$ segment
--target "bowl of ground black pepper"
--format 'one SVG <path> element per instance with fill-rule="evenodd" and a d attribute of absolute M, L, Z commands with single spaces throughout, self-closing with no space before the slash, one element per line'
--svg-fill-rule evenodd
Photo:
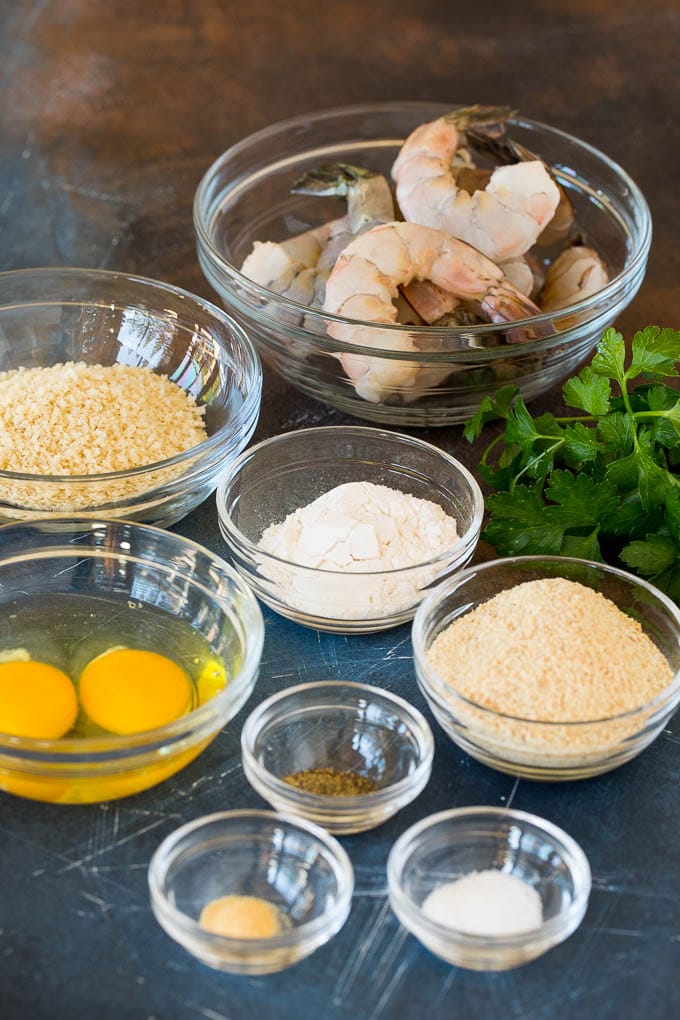
<path fill-rule="evenodd" d="M 608 771 L 634 758 L 656 738 L 680 703 L 680 610 L 667 596 L 644 580 L 606 564 L 562 557 L 533 556 L 500 559 L 467 569 L 434 590 L 421 605 L 414 620 L 412 636 L 418 683 L 439 723 L 455 743 L 477 759 L 501 771 L 536 780 L 564 780 L 584 778 Z"/>
<path fill-rule="evenodd" d="M 381 824 L 416 797 L 426 785 L 431 772 L 434 747 L 431 729 L 422 714 L 400 697 L 370 685 L 338 681 L 320 681 L 286 689 L 261 703 L 248 717 L 242 731 L 242 755 L 245 774 L 254 789 L 277 810 L 307 818 L 335 833 L 346 834 L 367 830 Z"/>

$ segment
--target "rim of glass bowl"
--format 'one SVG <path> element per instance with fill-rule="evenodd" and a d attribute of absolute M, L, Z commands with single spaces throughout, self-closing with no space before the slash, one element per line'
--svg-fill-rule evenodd
<path fill-rule="evenodd" d="M 270 786 L 275 793 L 301 807 L 308 806 L 339 813 L 364 807 L 371 808 L 390 802 L 428 778 L 431 771 L 434 753 L 434 740 L 431 728 L 423 714 L 403 698 L 387 690 L 371 685 L 348 681 L 318 681 L 287 688 L 269 697 L 254 708 L 244 724 L 241 734 L 241 749 L 248 766 Z M 314 690 L 322 691 L 341 687 L 351 688 L 373 696 L 378 695 L 394 705 L 396 715 L 407 717 L 411 731 L 415 734 L 420 753 L 420 761 L 412 772 L 397 782 L 374 791 L 358 795 L 340 797 L 313 793 L 299 789 L 278 778 L 259 762 L 253 751 L 263 717 L 271 708 L 291 695 Z M 313 705 L 307 705 L 303 711 L 314 709 Z"/>
<path fill-rule="evenodd" d="M 542 563 L 573 564 L 594 569 L 630 582 L 654 596 L 670 613 L 676 624 L 676 643 L 680 648 L 680 610 L 669 597 L 642 578 L 605 563 L 572 557 L 534 555 L 500 558 L 464 569 L 429 592 L 418 608 L 412 626 L 412 640 L 418 680 L 426 693 L 434 697 L 442 708 L 450 712 L 452 704 L 456 699 L 488 717 L 504 719 L 536 727 L 590 727 L 632 718 L 651 709 L 668 708 L 668 704 L 680 700 L 680 669 L 676 671 L 669 684 L 651 700 L 635 708 L 611 716 L 585 720 L 545 720 L 530 719 L 501 712 L 480 704 L 462 695 L 439 675 L 428 660 L 425 633 L 430 612 L 439 602 L 472 577 L 502 564 Z"/>
<path fill-rule="evenodd" d="M 299 571 L 304 571 L 331 576 L 349 576 L 347 571 L 326 569 L 302 564 L 282 558 L 261 548 L 245 536 L 233 522 L 226 506 L 226 491 L 242 467 L 262 449 L 294 437 L 305 437 L 322 433 L 336 436 L 360 433 L 376 439 L 383 436 L 391 440 L 404 441 L 415 448 L 424 448 L 436 454 L 462 475 L 472 494 L 473 500 L 472 520 L 466 531 L 459 535 L 457 543 L 438 556 L 403 567 L 374 571 L 352 571 L 351 576 L 355 577 L 402 574 L 422 568 L 450 562 L 452 552 L 456 552 L 454 563 L 466 551 L 481 529 L 484 512 L 484 501 L 481 489 L 473 475 L 462 463 L 442 449 L 421 439 L 400 433 L 368 426 L 331 425 L 290 431 L 270 437 L 248 448 L 232 460 L 222 475 L 218 484 L 216 496 L 219 520 L 239 550 L 247 552 L 250 556 L 292 567 Z"/>
<path fill-rule="evenodd" d="M 234 948 L 245 945 L 253 952 L 268 948 L 272 950 L 284 948 L 293 943 L 310 940 L 328 930 L 332 932 L 341 927 L 349 911 L 354 887 L 354 871 L 349 856 L 340 843 L 325 829 L 309 820 L 279 812 L 257 809 L 236 809 L 203 816 L 185 824 L 169 834 L 154 852 L 148 867 L 148 883 L 152 899 L 179 930 L 194 938 L 198 938 L 216 946 L 226 943 Z M 332 907 L 313 919 L 268 938 L 239 939 L 205 931 L 199 924 L 171 903 L 164 889 L 164 881 L 169 867 L 173 862 L 178 843 L 186 836 L 203 827 L 209 827 L 213 822 L 238 818 L 261 818 L 271 822 L 288 825 L 314 836 L 322 845 L 335 876 L 338 893 Z M 212 840 L 218 846 L 220 841 Z"/>
<path fill-rule="evenodd" d="M 251 290 L 259 300 L 271 300 L 272 293 L 281 306 L 297 315 L 309 311 L 308 307 L 253 282 L 223 256 L 213 244 L 208 224 L 214 213 L 215 202 L 209 199 L 209 190 L 223 163 L 246 150 L 253 144 L 287 131 L 292 131 L 313 121 L 320 122 L 342 116 L 376 113 L 395 113 L 400 110 L 429 111 L 427 116 L 444 114 L 455 108 L 456 104 L 415 102 L 360 104 L 329 108 L 278 121 L 249 135 L 232 145 L 211 164 L 199 183 L 193 203 L 194 228 L 199 241 L 218 268 L 232 277 L 247 291 Z M 642 220 L 640 242 L 629 263 L 605 287 L 580 301 L 559 310 L 511 322 L 513 329 L 529 325 L 549 325 L 556 316 L 563 318 L 579 315 L 609 301 L 627 278 L 634 277 L 647 257 L 651 243 L 652 221 L 649 206 L 640 188 L 623 167 L 595 146 L 563 130 L 530 118 L 514 116 L 508 119 L 510 124 L 537 129 L 576 145 L 602 162 L 618 176 L 632 198 Z M 403 351 L 398 348 L 381 348 L 378 355 L 397 356 L 403 360 L 422 360 L 426 353 L 428 361 L 448 360 L 454 355 L 479 358 L 517 355 L 558 340 L 563 343 L 587 323 L 586 319 L 567 329 L 520 343 L 501 343 L 491 348 L 475 348 L 447 351 Z M 479 324 L 471 327 L 427 326 L 405 326 L 401 324 L 368 322 L 369 326 L 397 334 L 406 330 L 416 337 L 430 334 L 485 337 L 490 334 L 498 335 L 498 323 Z M 324 335 L 324 341 L 332 351 L 363 352 L 376 349 L 363 345 L 350 343 Z M 355 325 L 364 321 L 318 310 L 318 314 L 330 322 Z"/>
<path fill-rule="evenodd" d="M 248 356 L 247 390 L 244 394 L 242 405 L 232 418 L 204 441 L 166 459 L 118 471 L 79 475 L 46 475 L 0 470 L 0 479 L 30 483 L 93 484 L 142 476 L 151 471 L 160 471 L 205 454 L 220 446 L 227 434 L 236 434 L 244 427 L 257 420 L 262 386 L 262 369 L 259 357 L 253 343 L 242 326 L 228 313 L 211 302 L 180 287 L 151 278 L 117 271 L 79 267 L 54 267 L 44 266 L 0 272 L 0 286 L 8 280 L 45 274 L 55 278 L 71 278 L 84 275 L 112 281 L 116 278 L 174 294 L 188 300 L 219 321 L 235 334 Z M 36 301 L 37 305 L 59 304 L 59 298 Z M 213 337 L 223 353 L 230 354 L 221 338 Z M 176 483 L 181 477 L 170 480 Z"/>
<path fill-rule="evenodd" d="M 152 749 L 154 753 L 170 741 L 176 741 L 205 727 L 207 736 L 213 728 L 210 724 L 214 718 L 239 700 L 248 689 L 259 667 L 264 640 L 264 623 L 261 610 L 250 588 L 237 571 L 217 555 L 190 539 L 154 526 L 132 522 L 135 529 L 175 538 L 184 547 L 198 551 L 237 586 L 239 600 L 244 608 L 235 614 L 233 604 L 221 598 L 216 591 L 201 584 L 190 570 L 184 569 L 176 560 L 169 566 L 153 560 L 157 570 L 187 579 L 194 589 L 209 597 L 210 601 L 219 605 L 232 618 L 236 615 L 244 652 L 243 661 L 237 677 L 205 703 L 166 725 L 134 734 L 114 734 L 91 737 L 40 739 L 15 736 L 0 732 L 0 754 L 18 752 L 26 755 L 26 769 L 32 764 L 29 753 L 46 756 L 41 763 L 70 764 L 68 756 L 75 756 L 77 765 L 80 756 L 94 757 L 92 764 L 108 765 L 110 752 L 144 753 Z M 42 549 L 37 552 L 27 551 L 2 559 L 3 563 L 54 557 L 60 549 L 81 557 L 85 554 L 83 548 L 69 544 Z M 132 524 L 125 519 L 110 518 L 94 521 L 99 526 Z M 25 524 L 8 523 L 0 526 L 0 537 L 7 528 L 25 528 L 41 522 L 29 522 Z M 95 559 L 111 556 L 111 550 L 87 549 Z M 116 552 L 116 558 L 135 559 L 148 563 L 149 557 L 136 557 L 131 553 Z M 75 527 L 80 523 L 92 523 L 87 518 L 70 518 Z M 249 618 L 247 629 L 243 618 L 244 609 Z M 125 757 L 116 760 L 123 762 Z"/>
<path fill-rule="evenodd" d="M 456 940 L 481 948 L 490 944 L 494 947 L 518 947 L 531 942 L 572 930 L 573 922 L 578 922 L 585 911 L 591 890 L 592 880 L 590 865 L 587 856 L 575 839 L 557 825 L 539 816 L 516 809 L 487 806 L 473 806 L 446 810 L 433 814 L 415 823 L 398 837 L 389 854 L 386 869 L 389 895 L 416 928 L 422 928 L 438 940 Z M 531 824 L 547 835 L 550 842 L 559 844 L 564 851 L 574 883 L 576 895 L 567 909 L 546 920 L 533 930 L 506 936 L 480 935 L 454 929 L 429 918 L 404 890 L 401 883 L 404 862 L 421 834 L 441 822 L 459 818 L 480 818 L 484 816 L 503 818 Z"/>

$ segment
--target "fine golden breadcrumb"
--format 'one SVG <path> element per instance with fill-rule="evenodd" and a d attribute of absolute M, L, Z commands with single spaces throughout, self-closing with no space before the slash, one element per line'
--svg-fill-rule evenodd
<path fill-rule="evenodd" d="M 546 722 L 581 722 L 604 719 L 644 706 L 670 684 L 673 674 L 667 659 L 644 632 L 638 622 L 621 611 L 612 601 L 586 586 L 563 578 L 547 578 L 520 584 L 502 592 L 456 620 L 434 640 L 427 657 L 440 676 L 460 694 L 477 705 L 516 718 Z"/>
<path fill-rule="evenodd" d="M 0 470 L 41 475 L 91 475 L 124 470 L 167 459 L 205 440 L 207 436 L 203 421 L 203 408 L 199 408 L 192 397 L 165 376 L 155 374 L 150 368 L 117 364 L 108 366 L 69 362 L 45 367 L 16 369 L 0 373 Z"/>
<path fill-rule="evenodd" d="M 0 470 L 35 475 L 37 482 L 3 479 L 0 488 L 4 516 L 20 519 L 34 516 L 36 511 L 73 512 L 139 499 L 158 486 L 172 481 L 184 468 L 173 465 L 123 479 L 98 479 L 98 475 L 142 467 L 173 457 L 205 441 L 204 408 L 197 406 L 193 397 L 168 378 L 145 367 L 116 364 L 108 366 L 69 362 L 41 368 L 21 368 L 0 373 Z M 47 481 L 47 476 L 87 476 L 87 481 L 70 483 Z"/>

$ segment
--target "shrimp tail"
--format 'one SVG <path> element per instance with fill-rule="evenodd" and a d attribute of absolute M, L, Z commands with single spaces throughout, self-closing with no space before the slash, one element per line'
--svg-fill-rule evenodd
<path fill-rule="evenodd" d="M 306 172 L 291 188 L 292 193 L 326 196 L 336 195 L 346 197 L 351 189 L 356 186 L 358 182 L 376 176 L 373 172 L 361 167 L 338 162 L 326 162 Z"/>
<path fill-rule="evenodd" d="M 489 133 L 478 130 L 473 127 L 466 132 L 466 138 L 472 149 L 477 153 L 488 157 L 497 165 L 507 165 L 538 158 L 530 155 L 528 150 L 524 149 L 525 155 L 521 155 L 519 146 L 508 137 L 495 137 Z"/>
<path fill-rule="evenodd" d="M 505 337 L 509 343 L 522 343 L 552 335 L 556 331 L 551 323 L 534 323 L 508 327 L 508 323 L 522 319 L 529 319 L 541 314 L 541 310 L 531 300 L 516 289 L 507 279 L 503 278 L 488 289 L 480 303 L 482 314 L 488 321 L 505 325 Z"/>
<path fill-rule="evenodd" d="M 350 234 L 356 235 L 368 227 L 394 220 L 394 200 L 387 180 L 381 175 L 362 167 L 338 162 L 326 162 L 305 173 L 291 188 L 292 193 L 320 196 L 338 196 L 347 199 Z"/>
<path fill-rule="evenodd" d="M 444 116 L 444 120 L 453 124 L 457 129 L 466 133 L 472 128 L 485 126 L 491 136 L 502 135 L 505 130 L 505 124 L 517 111 L 508 106 L 498 106 L 476 104 L 466 107 L 461 107 Z"/>

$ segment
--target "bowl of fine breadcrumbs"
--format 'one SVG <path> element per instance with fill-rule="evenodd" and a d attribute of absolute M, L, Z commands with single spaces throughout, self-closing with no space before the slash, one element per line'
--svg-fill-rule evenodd
<path fill-rule="evenodd" d="M 171 285 L 108 271 L 71 269 L 37 269 L 0 273 L 0 522 L 69 515 L 123 517 L 168 527 L 213 492 L 219 472 L 246 444 L 258 420 L 262 373 L 256 352 L 243 330 L 217 307 Z"/>
<path fill-rule="evenodd" d="M 453 740 L 470 755 L 498 770 L 532 779 L 561 780 L 587 777 L 609 770 L 635 757 L 659 734 L 680 702 L 680 610 L 670 599 L 644 580 L 604 564 L 561 557 L 519 557 L 492 561 L 466 570 L 430 593 L 417 612 L 413 626 L 413 643 L 418 683 L 439 723 Z"/>

